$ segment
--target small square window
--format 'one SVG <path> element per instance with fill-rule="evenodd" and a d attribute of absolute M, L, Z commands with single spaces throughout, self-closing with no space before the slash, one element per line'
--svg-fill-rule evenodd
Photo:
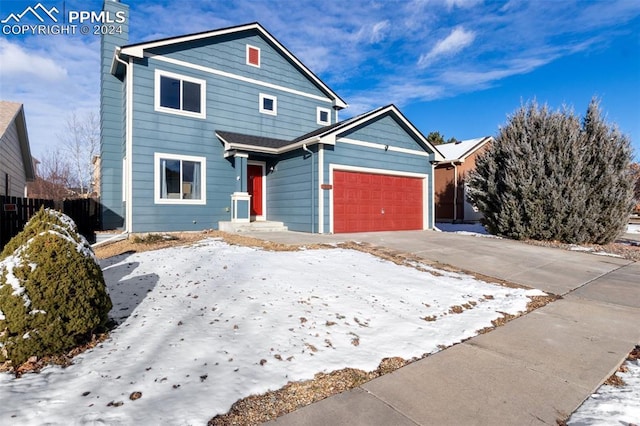
<path fill-rule="evenodd" d="M 249 45 L 246 45 L 246 63 L 249 65 L 254 66 L 259 68 L 260 66 L 260 52 L 261 54 L 260 48 Z"/>
<path fill-rule="evenodd" d="M 329 125 L 331 120 L 331 113 L 330 109 L 318 107 L 317 110 L 317 124 L 324 125 Z"/>
<path fill-rule="evenodd" d="M 259 96 L 259 111 L 262 113 L 272 115 L 277 115 L 277 97 L 264 94 L 261 93 Z"/>

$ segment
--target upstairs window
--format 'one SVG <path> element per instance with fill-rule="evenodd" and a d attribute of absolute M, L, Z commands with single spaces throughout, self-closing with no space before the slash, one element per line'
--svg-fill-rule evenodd
<path fill-rule="evenodd" d="M 246 61 L 247 65 L 249 65 L 260 68 L 261 59 L 260 55 L 261 53 L 260 48 L 254 46 L 248 45 L 246 45 Z"/>
<path fill-rule="evenodd" d="M 317 124 L 324 125 L 329 125 L 330 123 L 331 112 L 330 109 L 319 107 L 317 109 Z"/>
<path fill-rule="evenodd" d="M 259 96 L 259 111 L 262 113 L 272 115 L 277 115 L 277 97 L 261 93 Z"/>
<path fill-rule="evenodd" d="M 201 118 L 206 118 L 206 81 L 163 71 L 156 70 L 155 75 L 155 110 L 194 117 Z"/>

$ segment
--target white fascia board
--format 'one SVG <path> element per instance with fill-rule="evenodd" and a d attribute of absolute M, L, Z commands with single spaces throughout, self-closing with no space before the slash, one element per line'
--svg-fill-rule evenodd
<path fill-rule="evenodd" d="M 256 24 L 243 25 L 245 26 L 227 28 L 224 29 L 201 33 L 175 37 L 174 38 L 147 42 L 128 47 L 121 50 L 123 54 L 140 58 L 144 58 L 144 50 L 159 47 L 166 46 L 179 43 L 188 42 L 210 37 L 217 36 L 239 32 L 251 29 L 258 29 L 261 33 L 263 32 L 260 26 Z"/>
<path fill-rule="evenodd" d="M 343 109 L 349 106 L 332 90 L 291 53 L 278 41 L 272 36 L 258 23 L 255 23 L 242 26 L 229 28 L 168 39 L 148 42 L 135 45 L 121 49 L 121 54 L 127 55 L 143 59 L 145 50 L 179 43 L 188 42 L 210 37 L 235 33 L 253 29 L 257 30 L 260 34 L 272 43 L 292 62 L 301 69 L 306 76 L 325 91 L 330 97 L 334 98 L 334 107 Z"/>
<path fill-rule="evenodd" d="M 225 157 L 231 155 L 227 153 L 235 151 L 239 151 L 270 154 L 280 154 L 298 149 L 303 147 L 303 145 L 310 145 L 320 143 L 321 139 L 318 137 L 311 138 L 278 148 L 272 148 L 249 145 L 230 142 L 227 141 L 216 132 L 216 136 L 224 143 Z M 323 141 L 322 143 L 327 143 Z"/>
<path fill-rule="evenodd" d="M 468 156 L 472 154 L 485 145 L 491 140 L 493 140 L 493 137 L 489 136 L 484 138 L 477 144 L 470 149 L 461 156 L 460 156 L 459 160 L 464 161 Z"/>

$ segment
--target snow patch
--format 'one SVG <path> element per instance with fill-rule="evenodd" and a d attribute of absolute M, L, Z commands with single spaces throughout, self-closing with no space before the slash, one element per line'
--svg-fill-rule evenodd
<path fill-rule="evenodd" d="M 625 362 L 628 371 L 615 373 L 626 383 L 621 388 L 608 385 L 603 385 L 574 412 L 566 425 L 629 425 L 638 424 L 640 417 L 640 360 L 634 360 Z"/>
<path fill-rule="evenodd" d="M 106 262 L 103 272 L 114 305 L 110 315 L 121 323 L 106 342 L 74 359 L 74 364 L 66 368 L 52 366 L 18 379 L 10 375 L 0 375 L 0 399 L 5 407 L 0 412 L 0 423 L 38 424 L 45 417 L 50 424 L 67 424 L 70 417 L 83 424 L 99 419 L 110 424 L 203 424 L 216 414 L 226 413 L 237 399 L 279 388 L 288 382 L 314 378 L 315 374 L 349 367 L 373 371 L 384 357 L 396 356 L 413 359 L 467 339 L 499 317 L 524 311 L 531 296 L 544 294 L 540 291 L 509 288 L 481 281 L 467 275 L 435 270 L 427 273 L 428 265 L 401 266 L 358 251 L 339 248 L 290 252 L 269 252 L 253 248 L 228 245 L 222 241 L 207 240 L 195 246 L 171 248 L 122 256 Z M 142 392 L 142 398 L 131 402 L 127 396 L 134 391 Z M 117 408 L 107 406 L 108 401 L 123 401 Z"/>

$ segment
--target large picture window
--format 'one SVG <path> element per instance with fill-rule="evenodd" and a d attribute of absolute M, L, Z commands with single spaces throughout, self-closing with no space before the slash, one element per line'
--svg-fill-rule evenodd
<path fill-rule="evenodd" d="M 198 157 L 169 154 L 156 153 L 154 158 L 155 170 L 155 203 L 160 204 L 206 204 L 206 159 L 203 157 Z"/>
<path fill-rule="evenodd" d="M 206 118 L 206 81 L 163 71 L 155 70 L 155 110 L 200 118 Z"/>

